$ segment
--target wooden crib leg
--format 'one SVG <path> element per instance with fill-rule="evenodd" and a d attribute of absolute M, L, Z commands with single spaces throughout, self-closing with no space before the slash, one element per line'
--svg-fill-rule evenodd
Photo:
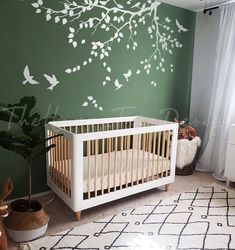
<path fill-rule="evenodd" d="M 76 212 L 76 217 L 77 221 L 80 221 L 81 219 L 81 212 L 83 211 L 78 211 L 80 212 Z"/>
<path fill-rule="evenodd" d="M 165 191 L 169 191 L 170 185 L 171 184 L 166 184 L 165 187 Z"/>

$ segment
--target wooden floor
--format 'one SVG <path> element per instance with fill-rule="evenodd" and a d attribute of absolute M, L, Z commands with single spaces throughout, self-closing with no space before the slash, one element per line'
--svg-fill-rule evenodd
<path fill-rule="evenodd" d="M 54 197 L 53 201 L 48 204 L 45 208 L 48 212 L 51 217 L 47 234 L 50 234 L 58 232 L 74 227 L 88 223 L 92 221 L 97 220 L 118 213 L 125 211 L 156 201 L 156 200 L 166 198 L 180 193 L 185 191 L 189 191 L 194 189 L 200 186 L 215 183 L 220 183 L 221 185 L 225 185 L 225 183 L 216 180 L 208 173 L 203 173 L 195 171 L 193 175 L 187 176 L 176 176 L 176 182 L 170 185 L 167 193 L 165 190 L 165 186 L 141 193 L 125 198 L 102 205 L 94 208 L 88 209 L 82 212 L 81 220 L 79 221 L 76 220 L 76 214 L 56 196 L 52 195 L 47 196 L 40 199 L 43 203 L 50 200 L 53 196 Z M 16 243 L 10 242 L 9 245 L 9 249 L 15 250 L 20 248 Z"/>

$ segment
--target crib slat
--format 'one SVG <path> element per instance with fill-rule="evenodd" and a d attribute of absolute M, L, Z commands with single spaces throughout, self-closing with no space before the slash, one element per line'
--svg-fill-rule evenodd
<path fill-rule="evenodd" d="M 142 135 L 138 134 L 138 144 L 137 148 L 138 146 L 137 153 L 137 171 L 136 175 L 138 176 L 136 176 L 137 178 L 136 180 L 138 185 L 139 181 L 139 169 L 140 155 L 141 140 L 141 136 Z"/>
<path fill-rule="evenodd" d="M 111 138 L 111 152 L 113 152 L 113 138 Z M 110 126 L 110 130 L 113 130 L 113 123 L 111 123 Z"/>
<path fill-rule="evenodd" d="M 66 180 L 67 178 L 66 173 L 67 165 L 66 150 L 66 139 L 67 138 L 63 137 L 63 150 L 64 166 L 64 191 L 66 195 L 67 193 L 67 180 Z"/>
<path fill-rule="evenodd" d="M 90 188 L 90 177 L 91 171 L 90 167 L 91 169 L 90 164 L 90 141 L 87 141 L 87 166 L 88 164 L 87 168 L 88 166 L 87 182 L 87 187 L 88 199 L 90 199 L 90 193 L 91 195 Z"/>
<path fill-rule="evenodd" d="M 67 169 L 67 165 L 66 150 L 66 139 L 67 138 L 63 137 L 63 150 L 64 166 L 64 193 L 68 195 L 67 190 L 67 177 L 66 173 Z"/>
<path fill-rule="evenodd" d="M 108 139 L 106 137 L 106 147 L 107 147 L 106 151 L 108 154 L 109 146 Z M 106 124 L 106 131 L 108 131 L 108 124 Z"/>
<path fill-rule="evenodd" d="M 55 148 L 52 149 L 53 159 L 53 180 L 56 185 L 57 178 L 56 163 L 56 153 Z M 52 143 L 55 144 L 55 139 L 52 139 Z M 52 136 L 54 136 L 55 135 L 53 131 Z"/>
<path fill-rule="evenodd" d="M 104 192 L 104 151 L 105 141 L 106 140 L 102 139 L 102 166 L 101 181 L 101 193 L 103 196 Z"/>
<path fill-rule="evenodd" d="M 121 150 L 120 155 L 120 189 L 122 189 L 122 178 L 123 164 L 123 136 L 119 137 L 121 138 L 120 147 L 120 152 Z"/>
<path fill-rule="evenodd" d="M 150 173 L 150 157 L 152 142 L 152 133 L 149 133 L 148 136 L 148 172 L 147 181 L 149 181 Z"/>
<path fill-rule="evenodd" d="M 53 172 L 54 178 L 53 179 L 55 180 L 53 180 L 56 185 L 57 183 L 57 171 L 56 166 L 57 168 L 56 163 L 56 149 L 54 148 L 52 149 L 53 157 L 53 168 L 54 172 L 53 170 L 54 174 Z M 55 144 L 55 138 L 53 138 L 52 141 L 53 144 Z M 52 132 L 52 136 L 56 135 L 54 134 L 56 133 Z"/>
<path fill-rule="evenodd" d="M 59 169 L 59 186 L 62 190 L 62 173 L 61 169 L 62 169 L 61 159 L 60 148 L 61 148 L 60 137 L 57 137 L 57 145 L 58 155 L 58 159 L 59 167 L 58 165 Z"/>
<path fill-rule="evenodd" d="M 142 152 L 143 156 L 142 157 L 142 184 L 144 182 L 144 178 L 145 164 L 145 146 L 146 138 L 146 134 L 143 134 L 143 139 Z"/>
<path fill-rule="evenodd" d="M 94 142 L 96 141 L 92 140 L 91 141 L 91 155 L 94 155 Z M 94 126 L 92 123 L 91 128 L 91 133 L 95 132 L 94 131 Z"/>
<path fill-rule="evenodd" d="M 57 138 L 54 138 L 54 144 L 56 145 L 54 149 L 56 150 L 54 150 L 55 160 L 55 166 L 56 174 L 55 178 L 56 176 L 55 181 L 56 185 L 59 186 L 59 179 L 58 164 L 58 154 L 57 150 L 58 152 L 57 143 Z M 54 134 L 55 136 L 55 133 Z"/>
<path fill-rule="evenodd" d="M 165 133 L 167 132 L 163 131 L 163 136 L 162 147 L 162 151 L 161 155 L 162 159 L 162 165 L 161 163 L 162 168 L 161 169 L 161 177 L 163 177 L 163 175 L 165 168 L 164 170 L 165 160 L 165 156 L 164 158 L 165 154 Z"/>
<path fill-rule="evenodd" d="M 123 136 L 123 149 L 125 149 L 125 136 Z M 120 129 L 125 129 L 125 122 L 124 122 L 120 125 L 122 125 L 122 128 Z"/>
<path fill-rule="evenodd" d="M 161 132 L 162 131 L 158 132 L 158 142 L 157 157 L 157 176 L 159 176 L 159 167 L 160 153 L 161 139 Z"/>
<path fill-rule="evenodd" d="M 66 194 L 69 195 L 69 165 L 70 167 L 69 160 L 69 148 L 68 150 L 69 142 L 67 138 L 66 141 L 66 160 L 67 164 L 66 171 Z"/>
<path fill-rule="evenodd" d="M 95 142 L 95 146 L 94 144 L 95 148 L 95 172 L 94 185 L 95 193 L 95 197 L 97 197 L 97 176 L 98 162 L 98 141 L 96 138 Z"/>
<path fill-rule="evenodd" d="M 166 156 L 166 174 L 168 177 L 169 163 L 169 156 L 170 142 L 170 137 L 171 131 L 168 131 L 167 134 L 167 141 Z"/>
<path fill-rule="evenodd" d="M 153 145 L 152 160 L 152 180 L 154 180 L 154 169 L 155 157 L 156 143 L 156 132 L 154 132 L 153 141 Z"/>
<path fill-rule="evenodd" d="M 133 181 L 134 167 L 134 152 L 135 148 L 134 147 L 135 139 L 135 135 L 132 135 L 132 156 L 131 171 L 131 186 L 133 186 Z"/>
<path fill-rule="evenodd" d="M 62 141 L 61 137 L 58 137 L 58 145 L 59 161 L 59 172 L 60 182 L 60 186 L 59 186 L 62 191 L 63 189 L 63 174 L 62 167 L 63 169 L 63 164 L 62 159 L 63 161 L 62 154 Z"/>
<path fill-rule="evenodd" d="M 60 154 L 61 170 L 61 188 L 63 192 L 64 189 L 64 166 L 63 151 L 63 137 L 60 137 Z"/>
<path fill-rule="evenodd" d="M 114 191 L 116 191 L 116 179 L 117 165 L 117 137 L 115 137 L 114 141 L 115 139 L 115 144 L 114 159 Z"/>
<path fill-rule="evenodd" d="M 62 140 L 62 150 L 63 166 L 63 192 L 67 193 L 66 192 L 66 163 L 65 150 L 65 146 L 66 140 L 65 142 L 65 138 L 63 135 Z"/>
<path fill-rule="evenodd" d="M 110 151 L 111 149 L 111 140 L 112 139 L 108 138 L 108 194 L 110 191 L 110 174 L 111 170 L 110 172 L 111 168 L 111 155 Z"/>
<path fill-rule="evenodd" d="M 62 189 L 62 170 L 61 172 L 62 167 L 60 154 L 60 150 L 61 146 L 60 141 L 58 137 L 56 137 L 53 142 L 56 146 L 55 153 L 55 168 L 56 166 L 55 172 L 56 178 L 56 182 L 55 182 L 57 186 L 61 189 Z M 56 135 L 55 133 L 52 135 Z"/>
<path fill-rule="evenodd" d="M 49 175 L 51 180 L 53 181 L 53 163 L 52 154 L 52 150 L 50 150 L 49 153 L 49 165 L 48 163 L 49 167 Z M 48 131 L 48 136 L 50 137 L 52 136 L 52 132 L 50 131 Z M 50 139 L 49 145 L 52 145 L 53 143 L 52 139 Z"/>
<path fill-rule="evenodd" d="M 129 151 L 128 147 L 130 139 L 129 135 L 128 137 L 127 135 L 126 144 L 126 166 L 125 177 L 126 189 L 128 186 L 128 172 L 129 158 Z"/>

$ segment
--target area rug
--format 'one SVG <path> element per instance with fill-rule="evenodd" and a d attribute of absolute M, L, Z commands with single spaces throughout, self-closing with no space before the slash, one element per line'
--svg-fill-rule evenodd
<path fill-rule="evenodd" d="M 222 186 L 216 185 L 211 185 L 198 188 L 194 191 L 182 193 L 176 197 L 161 200 L 153 204 L 148 204 L 142 207 L 136 208 L 130 211 L 115 215 L 78 227 L 70 229 L 60 233 L 51 235 L 29 243 L 30 249 L 34 250 L 38 249 L 42 250 L 53 249 L 85 249 L 94 250 L 109 249 L 142 250 L 179 249 L 235 249 L 235 192 Z"/>

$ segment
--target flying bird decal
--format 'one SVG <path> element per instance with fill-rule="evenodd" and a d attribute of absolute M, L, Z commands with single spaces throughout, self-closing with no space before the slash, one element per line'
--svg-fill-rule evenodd
<path fill-rule="evenodd" d="M 120 84 L 117 78 L 114 83 L 115 87 L 116 87 L 115 90 L 116 90 L 120 89 L 123 85 L 124 84 Z"/>
<path fill-rule="evenodd" d="M 176 26 L 178 27 L 178 31 L 180 34 L 182 30 L 182 32 L 186 32 L 189 30 L 187 28 L 183 27 L 183 24 L 182 26 L 176 18 Z"/>
<path fill-rule="evenodd" d="M 53 89 L 59 82 L 54 74 L 51 76 L 44 74 L 44 77 L 47 79 L 51 86 L 50 86 L 46 89 L 52 90 L 53 90 Z"/>
<path fill-rule="evenodd" d="M 128 83 L 129 78 L 132 76 L 132 71 L 130 70 L 128 70 L 128 72 L 123 74 L 123 75 L 125 78 Z"/>
<path fill-rule="evenodd" d="M 26 65 L 24 71 L 23 70 L 23 74 L 25 78 L 25 79 L 22 84 L 26 85 L 25 84 L 27 83 L 32 84 L 38 84 L 40 83 L 36 81 L 32 78 L 35 76 L 30 75 L 30 73 L 28 65 Z"/>

